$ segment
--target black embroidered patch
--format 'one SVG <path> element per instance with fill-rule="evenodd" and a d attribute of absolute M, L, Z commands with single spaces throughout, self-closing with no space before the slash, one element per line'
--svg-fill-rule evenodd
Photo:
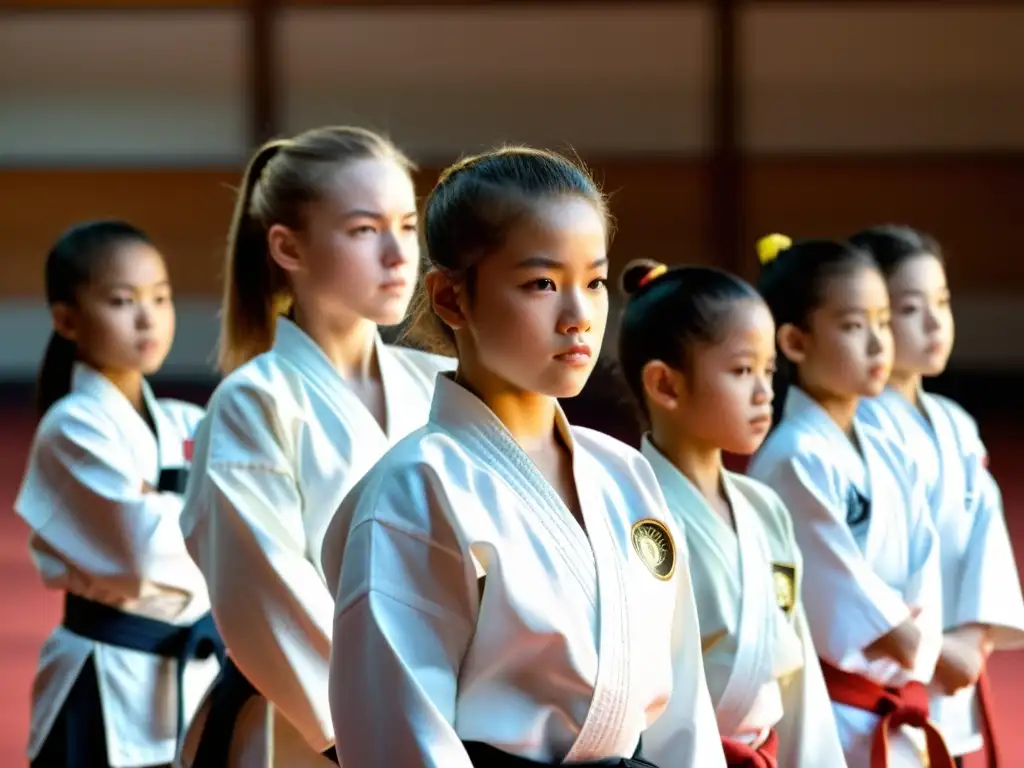
<path fill-rule="evenodd" d="M 796 568 L 792 564 L 772 562 L 772 569 L 773 581 L 777 604 L 787 616 L 791 615 L 796 603 Z"/>
<path fill-rule="evenodd" d="M 853 528 L 862 524 L 869 520 L 871 513 L 871 502 L 857 490 L 851 486 L 848 491 L 846 503 L 847 507 L 846 514 L 846 521 L 849 527 Z"/>
<path fill-rule="evenodd" d="M 641 560 L 654 576 L 665 581 L 669 580 L 673 575 L 676 563 L 676 550 L 670 533 L 667 528 L 662 522 L 652 519 L 644 519 L 634 524 L 631 531 L 631 538 L 634 549 Z"/>

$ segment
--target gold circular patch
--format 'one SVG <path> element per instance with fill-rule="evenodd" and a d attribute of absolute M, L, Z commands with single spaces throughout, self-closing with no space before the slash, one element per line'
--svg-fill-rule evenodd
<path fill-rule="evenodd" d="M 654 576 L 665 581 L 671 579 L 676 565 L 676 555 L 674 543 L 670 533 L 663 523 L 654 519 L 644 519 L 634 524 L 631 531 L 631 538 L 634 549 L 643 563 Z"/>
<path fill-rule="evenodd" d="M 772 567 L 775 592 L 778 605 L 787 615 L 791 613 L 796 602 L 795 567 L 789 564 L 773 563 Z"/>

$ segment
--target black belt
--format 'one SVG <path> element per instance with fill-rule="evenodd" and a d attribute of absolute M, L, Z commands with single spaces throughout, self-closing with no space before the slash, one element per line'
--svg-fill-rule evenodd
<path fill-rule="evenodd" d="M 192 764 L 193 768 L 225 768 L 228 764 L 231 744 L 237 719 L 244 705 L 252 698 L 260 694 L 229 657 L 222 665 L 220 672 L 209 693 L 206 718 Z M 333 746 L 321 754 L 333 763 L 338 764 L 337 749 Z"/>
<path fill-rule="evenodd" d="M 550 768 L 563 765 L 562 761 L 552 762 L 540 762 L 504 752 L 488 744 L 481 742 L 469 741 L 463 743 L 472 764 L 480 768 Z M 632 758 L 613 758 L 602 760 L 572 763 L 573 768 L 657 768 L 659 767 L 641 757 L 642 741 L 637 746 Z"/>
<path fill-rule="evenodd" d="M 223 663 L 224 647 L 210 613 L 206 613 L 192 625 L 181 626 L 142 616 L 125 612 L 111 606 L 66 592 L 63 626 L 73 634 L 104 644 L 177 660 L 177 692 L 178 698 L 177 731 L 179 739 L 185 727 L 184 698 L 184 671 L 189 660 L 204 659 L 215 656 Z"/>

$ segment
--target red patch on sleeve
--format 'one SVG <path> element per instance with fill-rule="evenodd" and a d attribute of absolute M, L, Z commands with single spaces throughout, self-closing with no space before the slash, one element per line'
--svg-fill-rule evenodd
<path fill-rule="evenodd" d="M 984 453 L 981 458 L 981 464 L 983 468 L 988 469 L 989 467 L 989 455 L 986 453 Z"/>
<path fill-rule="evenodd" d="M 190 439 L 186 439 L 183 443 L 183 451 L 184 457 L 186 461 L 192 461 L 193 457 L 194 447 L 194 440 Z"/>

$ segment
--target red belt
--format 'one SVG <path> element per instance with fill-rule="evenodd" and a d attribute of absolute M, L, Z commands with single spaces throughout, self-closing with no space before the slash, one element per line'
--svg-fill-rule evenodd
<path fill-rule="evenodd" d="M 737 740 L 722 738 L 722 744 L 728 768 L 777 768 L 777 760 L 778 740 L 776 732 L 772 729 L 763 743 L 756 748 Z"/>
<path fill-rule="evenodd" d="M 871 768 L 888 768 L 888 729 L 906 725 L 922 729 L 925 734 L 930 768 L 954 768 L 955 764 L 939 731 L 929 720 L 929 698 L 925 685 L 914 680 L 898 688 L 884 687 L 864 676 L 844 671 L 823 660 L 821 665 L 828 692 L 832 701 L 878 715 L 880 719 L 873 736 L 870 761 Z"/>
<path fill-rule="evenodd" d="M 978 679 L 976 688 L 985 748 L 986 761 L 988 768 L 998 768 L 999 762 L 999 754 L 996 736 L 994 728 L 994 713 L 993 704 L 987 671 L 983 671 Z"/>

